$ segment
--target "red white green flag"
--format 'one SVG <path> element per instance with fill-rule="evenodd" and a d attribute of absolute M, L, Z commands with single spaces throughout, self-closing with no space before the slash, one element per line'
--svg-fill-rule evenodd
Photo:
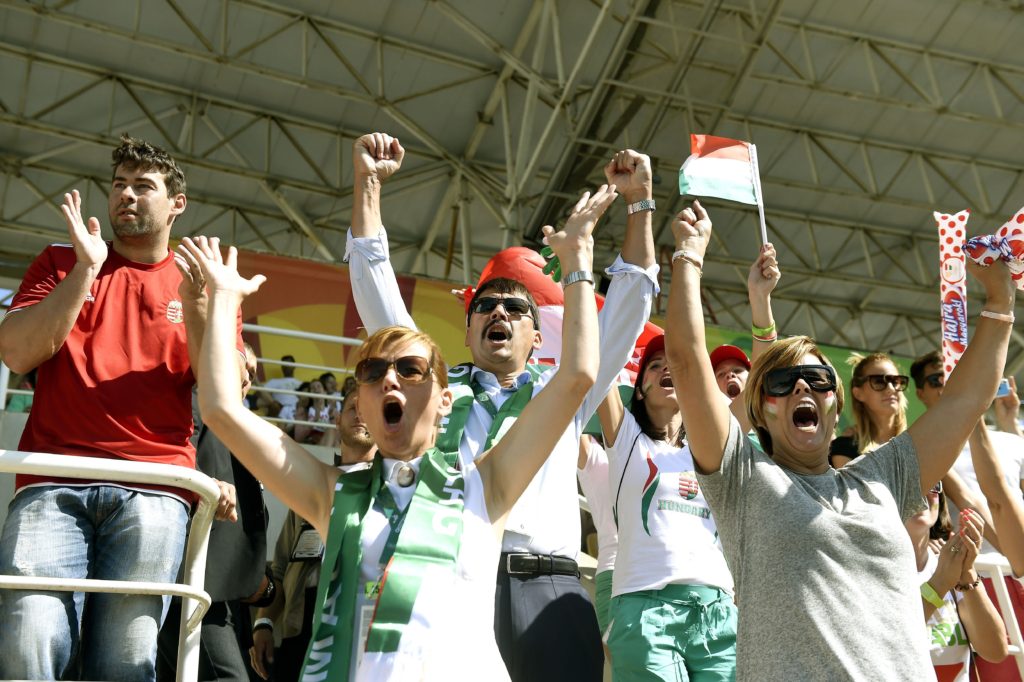
<path fill-rule="evenodd" d="M 744 141 L 702 134 L 691 134 L 691 154 L 684 162 L 679 172 L 679 187 L 680 195 L 712 197 L 758 206 L 763 242 L 767 242 L 763 204 L 755 145 Z"/>

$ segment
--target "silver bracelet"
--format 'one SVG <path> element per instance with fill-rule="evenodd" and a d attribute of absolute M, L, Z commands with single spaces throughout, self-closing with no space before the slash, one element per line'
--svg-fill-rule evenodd
<path fill-rule="evenodd" d="M 582 270 L 572 272 L 564 276 L 561 281 L 563 289 L 578 282 L 588 282 L 593 286 L 595 282 L 593 272 L 586 270 Z"/>
<path fill-rule="evenodd" d="M 653 213 L 656 209 L 656 207 L 654 199 L 645 199 L 627 205 L 627 215 L 631 215 L 643 211 L 649 211 Z"/>
<path fill-rule="evenodd" d="M 1015 318 L 1012 312 L 1008 314 L 993 312 L 994 311 L 983 310 L 980 314 L 981 317 L 986 317 L 995 320 L 1014 324 Z"/>

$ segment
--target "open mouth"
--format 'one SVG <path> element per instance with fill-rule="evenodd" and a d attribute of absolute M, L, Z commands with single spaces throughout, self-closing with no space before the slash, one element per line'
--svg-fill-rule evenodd
<path fill-rule="evenodd" d="M 385 422 L 388 426 L 393 426 L 398 424 L 401 420 L 404 412 L 403 407 L 399 401 L 395 399 L 392 399 L 385 402 L 383 406 L 383 414 Z"/>
<path fill-rule="evenodd" d="M 665 388 L 673 388 L 674 386 L 670 375 L 664 374 L 659 382 L 659 386 Z"/>
<path fill-rule="evenodd" d="M 742 389 L 738 384 L 734 383 L 729 383 L 726 388 L 727 395 L 730 399 L 734 399 L 739 396 L 742 391 Z"/>
<path fill-rule="evenodd" d="M 817 407 L 813 404 L 809 403 L 804 403 L 797 406 L 793 413 L 793 422 L 796 427 L 800 429 L 815 429 L 819 423 L 819 419 Z"/>
<path fill-rule="evenodd" d="M 511 336 L 511 331 L 504 326 L 501 322 L 495 322 L 485 330 L 485 339 L 498 343 L 502 343 L 508 341 Z"/>

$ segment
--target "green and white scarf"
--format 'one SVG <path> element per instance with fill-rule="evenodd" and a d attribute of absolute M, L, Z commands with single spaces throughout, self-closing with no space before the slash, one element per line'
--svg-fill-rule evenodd
<path fill-rule="evenodd" d="M 366 651 L 386 653 L 397 651 L 404 629 L 409 623 L 424 572 L 433 564 L 454 572 L 462 538 L 465 483 L 464 475 L 456 467 L 457 458 L 434 448 L 424 454 L 420 466 L 419 479 L 412 498 L 404 513 L 399 512 L 383 480 L 381 455 L 377 455 L 371 468 L 339 475 L 318 590 L 312 636 L 300 679 L 342 681 L 349 679 L 354 632 L 354 621 L 362 558 L 361 532 L 363 517 L 375 501 L 380 504 L 392 527 L 381 560 L 385 567 L 366 644 Z"/>
<path fill-rule="evenodd" d="M 486 409 L 493 419 L 481 452 L 474 454 L 474 458 L 490 449 L 513 425 L 533 395 L 534 383 L 540 375 L 551 368 L 543 365 L 529 364 L 525 367 L 530 376 L 498 409 L 473 374 L 473 364 L 465 363 L 451 368 L 448 373 L 449 387 L 454 396 L 453 407 L 450 413 L 442 422 L 437 438 L 436 447 L 446 454 L 458 453 L 463 434 L 473 403 L 478 402 Z"/>

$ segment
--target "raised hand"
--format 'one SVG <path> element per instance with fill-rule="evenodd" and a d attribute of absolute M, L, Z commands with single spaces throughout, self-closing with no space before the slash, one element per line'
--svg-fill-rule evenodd
<path fill-rule="evenodd" d="M 380 181 L 385 181 L 401 167 L 405 152 L 398 139 L 384 133 L 376 132 L 361 136 L 353 143 L 353 162 L 356 178 L 374 177 Z"/>
<path fill-rule="evenodd" d="M 552 226 L 544 226 L 542 230 L 544 234 L 544 243 L 548 245 L 564 264 L 570 261 L 581 253 L 586 253 L 587 257 L 592 257 L 593 243 L 592 235 L 598 221 L 618 195 L 615 185 L 603 185 L 591 196 L 589 191 L 584 193 L 573 209 L 563 229 L 556 232 Z"/>
<path fill-rule="evenodd" d="M 707 213 L 699 201 L 695 200 L 691 206 L 680 211 L 672 222 L 671 226 L 677 249 L 685 249 L 694 252 L 696 256 L 703 258 L 712 233 L 712 222 Z"/>
<path fill-rule="evenodd" d="M 988 266 L 982 266 L 976 263 L 968 257 L 967 262 L 967 269 L 985 288 L 987 302 L 994 304 L 1007 304 L 1012 307 L 1015 295 L 1015 286 L 1005 262 L 997 260 Z M 992 310 L 996 312 L 1009 312 L 1009 310 Z"/>
<path fill-rule="evenodd" d="M 233 293 L 243 298 L 255 292 L 267 280 L 264 275 L 258 274 L 250 278 L 243 278 L 237 271 L 237 251 L 234 246 L 229 247 L 227 257 L 222 256 L 218 239 L 200 236 L 194 239 L 187 237 L 183 239 L 177 250 L 177 254 L 183 261 L 190 273 L 200 273 L 202 278 L 200 286 L 204 284 L 212 294 L 219 291 Z M 181 261 L 176 258 L 179 269 L 185 278 L 186 272 Z"/>
<path fill-rule="evenodd" d="M 108 248 L 101 236 L 101 228 L 98 218 L 90 217 L 87 223 L 83 221 L 81 210 L 81 199 L 79 191 L 75 189 L 70 193 L 64 195 L 64 201 L 60 208 L 66 220 L 70 237 L 78 263 L 88 267 L 100 267 L 108 256 Z"/>
<path fill-rule="evenodd" d="M 616 153 L 604 168 L 605 176 L 609 185 L 614 185 L 629 203 L 652 198 L 652 169 L 649 156 L 642 154 L 630 149 L 626 149 Z"/>
<path fill-rule="evenodd" d="M 968 508 L 960 511 L 960 530 L 958 534 L 961 545 L 961 552 L 964 556 L 959 580 L 960 584 L 971 584 L 978 578 L 974 568 L 974 563 L 979 553 L 982 541 L 984 526 L 984 521 L 979 513 L 972 509 Z"/>
<path fill-rule="evenodd" d="M 748 276 L 748 290 L 750 294 L 764 298 L 770 295 L 777 285 L 781 277 L 781 273 L 777 261 L 775 247 L 769 243 L 762 246 L 758 257 L 755 262 L 751 265 Z"/>

